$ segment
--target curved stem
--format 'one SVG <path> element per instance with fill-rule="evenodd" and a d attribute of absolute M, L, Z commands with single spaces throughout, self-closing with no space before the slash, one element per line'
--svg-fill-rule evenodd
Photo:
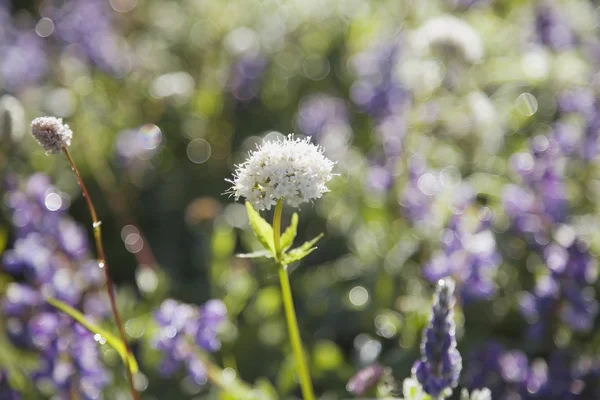
<path fill-rule="evenodd" d="M 279 275 L 282 293 L 285 314 L 291 345 L 297 365 L 301 388 L 304 400 L 315 400 L 314 392 L 308 366 L 303 349 L 299 328 L 295 311 L 293 301 L 289 278 L 287 271 L 287 266 L 280 262 L 281 257 L 280 236 L 281 217 L 283 205 L 282 198 L 277 203 L 275 210 L 273 222 L 274 242 L 278 263 Z"/>
<path fill-rule="evenodd" d="M 103 244 L 101 232 L 101 223 L 98 219 L 94 205 L 79 171 L 67 147 L 63 145 L 63 150 L 70 164 L 72 169 L 76 176 L 77 180 L 87 204 L 92 221 L 94 236 L 97 252 L 97 260 L 100 267 L 104 271 L 106 283 L 106 287 L 109 298 L 112 311 L 119 333 L 121 339 L 126 350 L 126 354 L 130 354 L 130 349 L 125 334 L 120 316 L 117 307 L 113 289 L 113 283 L 110 277 Z M 134 386 L 133 379 L 129 363 L 129 356 L 126 359 L 126 372 L 131 393 L 134 400 L 140 400 L 139 395 Z"/>

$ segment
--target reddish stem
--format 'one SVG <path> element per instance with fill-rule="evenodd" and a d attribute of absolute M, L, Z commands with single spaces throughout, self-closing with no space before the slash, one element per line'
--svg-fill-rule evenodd
<path fill-rule="evenodd" d="M 130 368 L 129 356 L 131 352 L 126 338 L 121 319 L 119 315 L 113 290 L 113 283 L 109 273 L 101 233 L 101 223 L 98 219 L 94 205 L 78 169 L 67 147 L 63 146 L 63 150 L 77 178 L 78 183 L 81 189 L 91 216 L 95 242 L 97 251 L 99 266 L 103 269 L 105 276 L 107 292 L 110 300 L 111 307 L 119 333 L 127 354 L 126 361 L 126 371 L 130 389 L 134 400 L 140 400 L 139 395 L 134 386 L 132 374 Z"/>

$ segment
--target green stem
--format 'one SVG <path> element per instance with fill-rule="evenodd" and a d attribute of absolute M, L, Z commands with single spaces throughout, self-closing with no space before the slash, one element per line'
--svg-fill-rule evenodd
<path fill-rule="evenodd" d="M 275 210 L 273 224 L 274 242 L 279 268 L 279 275 L 283 299 L 284 309 L 291 345 L 297 365 L 301 388 L 304 400 L 314 400 L 315 397 L 308 366 L 304 353 L 294 306 L 290 283 L 286 265 L 281 264 L 280 230 L 283 202 L 280 198 L 277 203 Z"/>
<path fill-rule="evenodd" d="M 279 261 L 281 257 L 280 233 L 281 229 L 281 219 L 283 207 L 283 200 L 280 198 L 277 202 L 274 213 L 273 222 L 273 237 L 276 254 L 276 260 Z"/>
<path fill-rule="evenodd" d="M 256 397 L 254 388 L 236 376 L 232 379 L 225 379 L 223 372 L 225 371 L 215 364 L 207 357 L 203 353 L 197 352 L 199 359 L 205 364 L 207 375 L 207 379 L 215 386 L 227 393 L 231 395 L 236 399 L 253 399 Z"/>

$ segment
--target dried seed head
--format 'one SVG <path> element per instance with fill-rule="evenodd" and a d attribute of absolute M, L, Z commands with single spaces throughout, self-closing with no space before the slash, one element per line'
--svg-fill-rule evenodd
<path fill-rule="evenodd" d="M 53 154 L 60 153 L 63 146 L 70 146 L 72 136 L 72 132 L 67 124 L 63 124 L 62 119 L 53 117 L 40 117 L 33 120 L 31 124 L 31 132 L 34 137 L 42 147 L 46 150 L 46 154 Z"/>

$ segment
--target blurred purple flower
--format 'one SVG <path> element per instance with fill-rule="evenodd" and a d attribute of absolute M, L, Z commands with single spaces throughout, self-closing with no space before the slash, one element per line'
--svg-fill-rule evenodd
<path fill-rule="evenodd" d="M 385 371 L 384 367 L 378 364 L 372 364 L 362 369 L 350 378 L 346 386 L 347 391 L 356 396 L 361 396 L 377 385 L 384 376 Z"/>
<path fill-rule="evenodd" d="M 344 100 L 340 98 L 331 96 L 323 93 L 317 93 L 305 97 L 302 101 L 298 110 L 296 119 L 299 128 L 302 133 L 308 136 L 316 136 L 318 138 L 330 127 L 334 127 L 338 125 L 347 125 L 349 122 L 349 115 Z"/>
<path fill-rule="evenodd" d="M 565 22 L 561 13 L 556 6 L 552 5 L 548 2 L 538 6 L 536 11 L 535 26 L 537 38 L 539 42 L 555 51 L 561 51 L 568 50 L 577 43 L 572 30 Z"/>
<path fill-rule="evenodd" d="M 63 44 L 70 45 L 75 45 L 85 58 L 105 72 L 120 76 L 124 75 L 130 69 L 131 61 L 129 52 L 123 39 L 116 30 L 114 14 L 116 13 L 110 6 L 108 2 L 101 0 L 65 0 L 57 2 L 53 2 L 45 6 L 44 14 L 54 21 L 55 33 L 51 37 L 58 37 Z"/>
<path fill-rule="evenodd" d="M 2 83 L 4 87 L 10 91 L 18 91 L 25 87 L 39 82 L 46 74 L 49 68 L 44 48 L 43 40 L 32 31 L 14 31 L 0 47 L 3 55 L 0 61 L 0 70 L 2 74 Z"/>
<path fill-rule="evenodd" d="M 468 302 L 477 299 L 489 299 L 495 292 L 495 286 L 493 280 L 497 268 L 501 261 L 501 257 L 496 247 L 496 241 L 489 222 L 489 208 L 486 213 L 478 206 L 470 205 L 461 214 L 452 216 L 448 227 L 441 235 L 442 248 L 435 253 L 431 261 L 424 267 L 423 274 L 428 280 L 435 282 L 442 278 L 450 276 L 457 280 L 460 284 L 461 297 L 463 301 Z"/>
<path fill-rule="evenodd" d="M 261 54 L 249 53 L 240 56 L 234 63 L 231 70 L 227 86 L 235 98 L 241 101 L 248 101 L 258 97 L 261 88 L 262 76 L 267 64 L 265 59 Z"/>
<path fill-rule="evenodd" d="M 351 97 L 354 103 L 362 110 L 366 112 L 373 118 L 378 120 L 394 114 L 400 114 L 407 106 L 409 102 L 409 92 L 396 77 L 394 73 L 396 66 L 399 62 L 399 49 L 397 39 L 388 43 L 375 45 L 365 51 L 354 56 L 351 60 L 351 67 L 357 79 L 351 88 Z"/>
<path fill-rule="evenodd" d="M 158 333 L 153 339 L 153 345 L 163 356 L 160 368 L 160 373 L 167 377 L 175 374 L 184 365 L 188 375 L 198 384 L 204 384 L 206 380 L 206 372 L 205 367 L 198 355 L 196 346 L 205 351 L 214 352 L 220 348 L 220 342 L 217 337 L 217 331 L 220 325 L 225 321 L 226 311 L 225 305 L 219 300 L 210 300 L 202 306 L 198 307 L 182 303 L 172 299 L 166 299 L 155 313 L 154 317 L 160 328 Z"/>
<path fill-rule="evenodd" d="M 108 308 L 88 308 L 88 300 L 104 293 L 102 279 L 87 279 L 86 276 L 95 276 L 99 268 L 98 263 L 89 258 L 89 245 L 85 230 L 66 214 L 68 199 L 62 197 L 45 175 L 35 174 L 24 185 L 23 191 L 12 177 L 5 199 L 12 217 L 15 240 L 13 248 L 5 252 L 2 257 L 3 270 L 19 280 L 8 284 L 2 304 L 3 317 L 6 321 L 7 332 L 14 344 L 37 353 L 40 359 L 40 367 L 32 374 L 35 382 L 42 380 L 52 382 L 57 397 L 65 397 L 75 386 L 85 399 L 96 399 L 111 379 L 100 359 L 98 345 L 91 334 L 69 317 L 46 304 L 41 294 L 54 297 L 82 310 L 88 318 L 103 318 L 110 314 Z"/>

